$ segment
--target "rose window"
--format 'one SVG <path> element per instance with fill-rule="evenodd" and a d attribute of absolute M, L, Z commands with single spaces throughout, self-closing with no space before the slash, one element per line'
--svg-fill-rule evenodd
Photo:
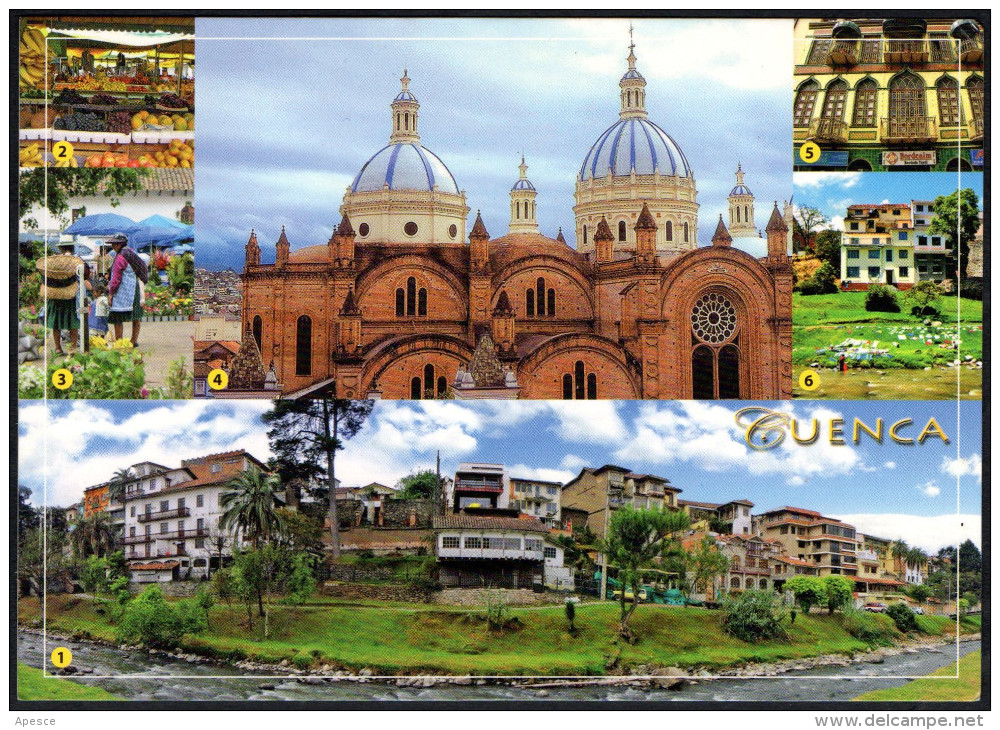
<path fill-rule="evenodd" d="M 730 339 L 736 330 L 737 322 L 735 307 L 722 295 L 714 292 L 702 296 L 694 305 L 691 315 L 692 328 L 696 336 L 702 341 L 709 343 L 721 343 Z"/>

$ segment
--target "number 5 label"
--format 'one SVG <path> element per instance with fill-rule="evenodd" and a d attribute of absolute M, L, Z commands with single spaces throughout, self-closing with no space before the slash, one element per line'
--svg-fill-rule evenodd
<path fill-rule="evenodd" d="M 799 155 L 802 161 L 808 163 L 814 163 L 818 161 L 821 155 L 821 148 L 814 142 L 807 142 L 799 148 Z"/>

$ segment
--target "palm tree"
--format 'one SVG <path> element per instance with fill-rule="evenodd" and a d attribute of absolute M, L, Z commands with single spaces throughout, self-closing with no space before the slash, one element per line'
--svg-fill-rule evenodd
<path fill-rule="evenodd" d="M 890 545 L 890 550 L 893 555 L 896 573 L 900 576 L 905 576 L 906 555 L 910 549 L 907 543 L 901 539 L 895 539 Z"/>
<path fill-rule="evenodd" d="M 906 563 L 917 569 L 917 572 L 923 566 L 927 564 L 929 559 L 927 553 L 919 548 L 915 547 L 909 549 L 906 553 Z"/>
<path fill-rule="evenodd" d="M 221 495 L 220 502 L 223 512 L 220 522 L 220 527 L 233 533 L 249 543 L 254 550 L 258 549 L 263 542 L 279 536 L 284 530 L 283 519 L 277 511 L 281 505 L 279 499 L 281 492 L 280 482 L 276 476 L 267 474 L 255 466 L 243 471 L 227 483 L 227 490 Z"/>
<path fill-rule="evenodd" d="M 126 487 L 138 478 L 131 468 L 123 468 L 116 471 L 109 483 L 108 488 L 108 494 L 109 502 L 113 502 L 117 501 L 124 504 L 127 497 L 127 492 Z"/>
<path fill-rule="evenodd" d="M 78 522 L 75 528 L 70 534 L 74 552 L 77 556 L 85 558 L 89 555 L 94 555 L 101 557 L 110 553 L 115 549 L 117 540 L 117 532 L 112 518 L 109 512 L 103 511 L 91 515 Z"/>

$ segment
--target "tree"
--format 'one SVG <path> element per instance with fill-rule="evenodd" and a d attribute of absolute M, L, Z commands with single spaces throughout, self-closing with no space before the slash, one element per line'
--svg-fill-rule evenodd
<path fill-rule="evenodd" d="M 398 499 L 431 499 L 439 492 L 438 475 L 434 470 L 426 469 L 401 478 L 397 484 L 397 492 L 395 496 Z"/>
<path fill-rule="evenodd" d="M 914 314 L 922 317 L 932 302 L 940 298 L 943 292 L 940 286 L 933 281 L 929 280 L 924 280 L 919 282 L 906 292 L 905 297 L 914 303 Z"/>
<path fill-rule="evenodd" d="M 670 534 L 689 527 L 690 519 L 687 513 L 650 509 L 638 510 L 627 507 L 615 511 L 611 516 L 607 538 L 600 543 L 601 550 L 607 557 L 609 564 L 617 568 L 619 580 L 623 586 L 619 596 L 621 612 L 619 635 L 630 643 L 633 639 L 628 623 L 639 602 L 642 570 L 649 568 L 664 550 L 663 540 Z M 630 605 L 626 599 L 626 591 L 630 588 L 633 595 Z"/>
<path fill-rule="evenodd" d="M 837 575 L 828 575 L 823 580 L 823 584 L 826 594 L 826 600 L 829 614 L 833 614 L 836 609 L 841 609 L 849 605 L 853 594 L 853 585 L 847 578 Z"/>
<path fill-rule="evenodd" d="M 829 264 L 838 273 L 841 269 L 841 243 L 842 235 L 840 231 L 832 230 L 823 230 L 818 232 L 815 239 L 815 252 L 817 257 L 823 262 Z"/>
<path fill-rule="evenodd" d="M 814 576 L 796 575 L 784 583 L 784 590 L 791 590 L 804 613 L 809 613 L 811 606 L 823 603 L 826 599 L 826 587 L 822 579 Z"/>
<path fill-rule="evenodd" d="M 30 497 L 32 493 L 29 488 L 19 485 L 18 488 L 18 531 L 19 535 L 26 534 L 28 530 L 34 529 L 39 526 L 39 517 L 38 512 L 30 503 Z"/>
<path fill-rule="evenodd" d="M 729 559 L 718 550 L 713 539 L 706 535 L 695 550 L 689 552 L 687 561 L 690 574 L 690 587 L 696 592 L 700 586 L 707 592 L 708 586 L 713 584 L 715 578 L 725 574 L 729 566 Z"/>
<path fill-rule="evenodd" d="M 280 486 L 277 477 L 265 473 L 255 466 L 253 466 L 229 480 L 220 498 L 220 506 L 223 511 L 220 521 L 220 527 L 231 532 L 250 544 L 254 550 L 259 549 L 263 541 L 277 537 L 283 533 L 284 526 L 282 517 L 278 510 L 280 506 Z"/>
<path fill-rule="evenodd" d="M 930 587 L 924 584 L 917 584 L 909 587 L 907 594 L 919 604 L 923 604 L 932 593 L 932 591 Z"/>
<path fill-rule="evenodd" d="M 959 566 L 962 572 L 980 572 L 982 568 L 982 555 L 980 551 L 969 538 L 960 545 L 958 552 Z"/>
<path fill-rule="evenodd" d="M 63 547 L 65 543 L 62 535 L 58 533 L 43 534 L 43 530 L 35 527 L 23 534 L 17 550 L 17 570 L 20 594 L 26 596 L 34 590 L 41 604 L 44 598 L 44 588 L 46 580 L 50 583 L 65 573 L 65 564 Z"/>
<path fill-rule="evenodd" d="M 902 578 L 905 574 L 905 563 L 906 555 L 909 551 L 909 545 L 902 539 L 896 539 L 890 543 L 890 551 L 893 557 L 896 575 Z"/>
<path fill-rule="evenodd" d="M 302 512 L 283 508 L 279 510 L 280 516 L 284 525 L 283 541 L 292 551 L 299 552 L 321 553 L 323 547 L 322 542 L 323 527 L 321 523 L 312 517 Z"/>
<path fill-rule="evenodd" d="M 117 530 L 110 512 L 102 511 L 93 514 L 77 522 L 76 527 L 69 534 L 70 543 L 75 556 L 79 558 L 85 558 L 91 555 L 102 557 L 115 550 L 118 540 Z"/>
<path fill-rule="evenodd" d="M 584 543 L 576 539 L 580 533 L 575 533 L 572 537 L 568 535 L 552 534 L 548 539 L 555 545 L 563 549 L 563 559 L 566 566 L 571 568 L 576 572 L 591 572 L 596 565 Z"/>
<path fill-rule="evenodd" d="M 343 442 L 355 436 L 362 428 L 374 405 L 373 400 L 357 401 L 327 397 L 313 400 L 276 400 L 273 408 L 262 416 L 263 423 L 270 427 L 268 433 L 271 449 L 275 455 L 282 478 L 315 479 L 325 472 L 318 464 L 325 463 L 326 487 L 320 490 L 327 500 L 331 535 L 331 558 L 336 561 L 340 555 L 339 523 L 335 495 L 335 453 L 343 448 Z"/>
<path fill-rule="evenodd" d="M 800 284 L 799 291 L 804 295 L 815 295 L 836 293 L 838 290 L 836 283 L 837 273 L 831 264 L 827 263 L 823 263 L 814 273 L 812 277 Z"/>
<path fill-rule="evenodd" d="M 121 468 L 116 471 L 108 484 L 107 494 L 109 502 L 118 502 L 124 504 L 127 498 L 127 486 L 137 480 L 136 475 L 131 468 Z"/>
<path fill-rule="evenodd" d="M 575 619 L 575 603 L 568 599 L 565 603 L 565 613 L 569 628 L 570 635 L 575 635 L 575 627 L 574 623 Z"/>
<path fill-rule="evenodd" d="M 805 245 L 808 250 L 814 250 L 815 246 L 814 239 L 814 232 L 828 223 L 828 220 L 821 211 L 813 207 L 805 206 L 797 208 L 797 214 L 794 219 L 794 223 L 798 226 L 802 234 Z"/>
<path fill-rule="evenodd" d="M 968 188 L 961 191 L 957 190 L 949 195 L 937 197 L 934 202 L 934 217 L 929 228 L 930 234 L 940 234 L 945 240 L 951 251 L 949 258 L 951 265 L 950 273 L 953 277 L 960 272 L 962 279 L 966 277 L 969 254 L 969 242 L 974 239 L 980 227 L 978 197 L 974 190 Z"/>
<path fill-rule="evenodd" d="M 60 229 L 69 221 L 65 219 L 71 198 L 104 196 L 112 207 L 118 207 L 124 194 L 141 191 L 143 177 L 147 174 L 146 170 L 133 168 L 87 169 L 86 174 L 70 169 L 46 168 L 35 168 L 28 170 L 22 170 L 19 177 L 18 214 L 23 229 L 37 229 L 39 224 L 36 219 L 27 217 L 34 207 L 45 207 L 53 218 L 57 219 Z"/>

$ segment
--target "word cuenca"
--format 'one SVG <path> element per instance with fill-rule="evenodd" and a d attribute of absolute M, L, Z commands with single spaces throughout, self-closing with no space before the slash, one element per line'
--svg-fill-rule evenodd
<path fill-rule="evenodd" d="M 813 418 L 807 427 L 790 414 L 759 407 L 747 407 L 735 413 L 736 424 L 745 429 L 745 443 L 755 450 L 767 450 L 780 445 L 788 434 L 797 444 L 810 445 L 820 440 L 822 430 L 819 419 Z M 871 423 L 856 417 L 851 420 L 849 431 L 845 430 L 845 418 L 830 418 L 826 423 L 827 437 L 831 445 L 846 445 L 849 440 L 856 445 L 860 443 L 864 433 L 880 445 L 886 433 L 893 442 L 903 445 L 923 444 L 928 438 L 937 438 L 946 444 L 951 441 L 933 416 L 928 419 L 916 438 L 911 436 L 915 427 L 913 418 L 900 418 L 886 428 L 884 418 L 878 417 Z"/>

